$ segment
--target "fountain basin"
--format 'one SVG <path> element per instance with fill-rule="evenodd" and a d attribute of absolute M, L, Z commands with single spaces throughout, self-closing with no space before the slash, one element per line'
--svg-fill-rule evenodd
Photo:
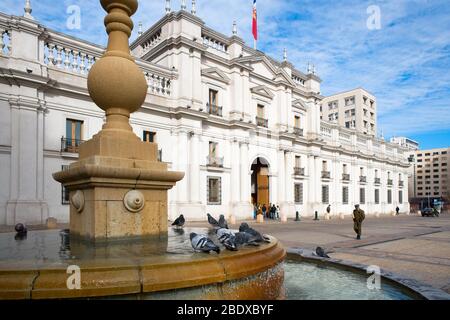
<path fill-rule="evenodd" d="M 14 240 L 14 233 L 0 234 L 0 299 L 44 299 L 89 298 L 157 299 L 178 296 L 179 289 L 184 293 L 178 298 L 201 299 L 277 299 L 283 297 L 284 272 L 282 263 L 287 253 L 276 238 L 271 237 L 271 242 L 257 247 L 245 247 L 236 252 L 223 250 L 219 255 L 215 254 L 194 253 L 188 239 L 190 231 L 207 233 L 207 230 L 191 228 L 180 235 L 171 230 L 168 237 L 159 241 L 132 240 L 128 242 L 98 245 L 94 246 L 83 242 L 72 242 L 68 251 L 60 247 L 59 230 L 29 232 L 26 240 Z M 80 270 L 81 289 L 68 289 L 67 282 L 70 275 L 66 269 L 72 265 L 78 266 Z"/>

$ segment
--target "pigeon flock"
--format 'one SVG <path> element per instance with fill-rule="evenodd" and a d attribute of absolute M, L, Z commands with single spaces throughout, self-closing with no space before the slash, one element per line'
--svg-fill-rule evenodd
<path fill-rule="evenodd" d="M 217 239 L 227 250 L 236 251 L 240 248 L 247 245 L 254 246 L 259 246 L 262 242 L 270 243 L 269 237 L 263 235 L 256 230 L 252 228 L 246 223 L 242 223 L 239 228 L 239 232 L 234 232 L 228 228 L 228 224 L 223 214 L 220 216 L 218 221 L 208 213 L 207 218 L 208 222 L 215 232 Z M 190 241 L 193 248 L 196 252 L 210 253 L 212 251 L 220 254 L 220 247 L 215 244 L 213 240 L 204 234 L 190 233 Z M 171 224 L 176 228 L 184 227 L 185 219 L 183 215 L 181 215 Z"/>

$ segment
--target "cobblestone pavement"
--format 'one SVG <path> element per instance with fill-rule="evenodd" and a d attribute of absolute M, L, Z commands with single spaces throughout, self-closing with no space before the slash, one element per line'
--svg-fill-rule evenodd
<path fill-rule="evenodd" d="M 329 255 L 334 258 L 369 265 L 378 265 L 384 270 L 396 273 L 405 277 L 415 279 L 450 293 L 450 214 L 444 214 L 437 218 L 414 216 L 407 216 L 367 217 L 363 224 L 362 240 L 356 240 L 352 220 L 348 217 L 344 220 L 337 219 L 314 221 L 310 218 L 304 218 L 299 222 L 290 220 L 286 223 L 271 221 L 260 224 L 252 222 L 252 226 L 264 233 L 277 237 L 285 247 L 296 247 L 314 250 L 318 246 L 322 246 L 325 250 L 333 251 Z M 192 223 L 188 224 L 194 226 L 207 225 L 203 223 Z M 230 228 L 238 228 L 238 225 L 234 225 Z"/>
<path fill-rule="evenodd" d="M 348 217 L 344 220 L 335 219 L 314 221 L 309 217 L 297 222 L 290 220 L 286 223 L 270 220 L 258 225 L 255 221 L 248 221 L 251 225 L 265 234 L 269 234 L 278 238 L 285 247 L 295 247 L 314 250 L 318 246 L 322 246 L 334 258 L 369 265 L 377 265 L 388 271 L 396 273 L 405 277 L 415 279 L 450 293 L 450 214 L 442 214 L 439 218 L 421 217 L 416 215 L 391 217 L 367 217 L 363 224 L 362 240 L 355 240 L 352 220 Z M 207 226 L 207 222 L 191 222 L 187 221 L 186 226 Z M 13 227 L 0 226 L 0 232 L 13 232 Z M 47 228 L 44 226 L 31 226 L 28 230 L 41 230 Z M 61 224 L 58 228 L 67 228 L 69 225 Z M 238 228 L 239 222 L 235 225 L 231 225 L 230 228 Z"/>

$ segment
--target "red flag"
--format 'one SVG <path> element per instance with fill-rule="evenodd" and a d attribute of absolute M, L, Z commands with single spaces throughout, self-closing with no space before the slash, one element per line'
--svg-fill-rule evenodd
<path fill-rule="evenodd" d="M 256 0 L 253 0 L 253 11 L 252 28 L 252 32 L 255 40 L 259 39 L 258 38 L 257 23 L 257 13 L 256 4 Z"/>

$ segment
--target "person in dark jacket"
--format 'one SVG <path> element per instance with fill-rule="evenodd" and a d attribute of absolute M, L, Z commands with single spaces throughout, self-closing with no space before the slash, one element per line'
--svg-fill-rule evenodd
<path fill-rule="evenodd" d="M 400 215 L 399 214 L 400 209 L 397 205 L 396 210 L 396 215 Z"/>
<path fill-rule="evenodd" d="M 361 209 L 360 208 L 359 204 L 358 204 L 356 205 L 355 206 L 355 210 L 353 211 L 354 231 L 356 232 L 357 236 L 357 238 L 355 239 L 359 240 L 361 239 L 362 227 L 362 223 L 365 218 L 365 214 L 363 210 Z"/>
<path fill-rule="evenodd" d="M 268 217 L 267 214 L 267 208 L 265 204 L 263 204 L 262 208 L 262 212 L 263 216 L 267 218 Z"/>

